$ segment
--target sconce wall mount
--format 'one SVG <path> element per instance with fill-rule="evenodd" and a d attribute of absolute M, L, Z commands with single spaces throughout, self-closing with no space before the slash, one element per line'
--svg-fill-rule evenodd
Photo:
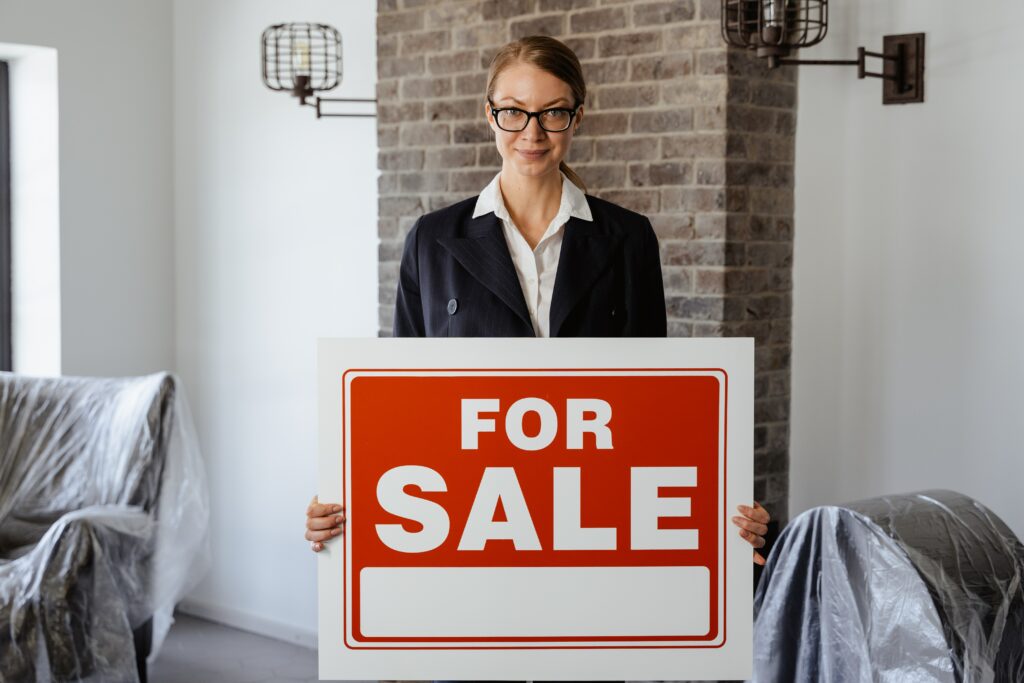
<path fill-rule="evenodd" d="M 769 70 L 784 65 L 849 65 L 857 67 L 858 78 L 880 78 L 883 82 L 883 104 L 900 104 L 924 101 L 924 77 L 925 35 L 921 33 L 884 36 L 882 53 L 859 47 L 856 60 L 804 60 L 787 58 L 793 51 L 818 44 L 826 36 L 828 28 L 828 0 L 721 0 L 721 29 L 724 40 L 730 45 L 756 51 L 757 56 L 766 60 Z M 882 59 L 881 71 L 868 71 L 867 57 Z"/>

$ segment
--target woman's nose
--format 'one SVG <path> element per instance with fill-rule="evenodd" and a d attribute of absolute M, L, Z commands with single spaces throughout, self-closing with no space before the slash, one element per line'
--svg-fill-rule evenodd
<path fill-rule="evenodd" d="M 528 134 L 532 137 L 537 137 L 542 138 L 546 136 L 547 132 L 540 125 L 539 117 L 531 117 L 525 129 L 521 133 Z"/>

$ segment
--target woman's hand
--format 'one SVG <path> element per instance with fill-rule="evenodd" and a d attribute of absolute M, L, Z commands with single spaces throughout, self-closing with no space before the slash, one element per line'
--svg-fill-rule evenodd
<path fill-rule="evenodd" d="M 322 550 L 326 541 L 343 533 L 343 526 L 345 519 L 344 510 L 342 506 L 335 504 L 319 504 L 318 496 L 314 496 L 306 512 L 307 516 L 305 538 L 312 543 L 312 549 L 315 553 Z"/>
<path fill-rule="evenodd" d="M 767 524 L 770 520 L 770 514 L 755 501 L 753 508 L 741 504 L 737 508 L 741 515 L 732 517 L 732 521 L 739 529 L 739 534 L 755 548 L 753 555 L 754 562 L 763 566 L 767 560 L 756 550 L 765 546 L 764 536 L 767 532 Z"/>

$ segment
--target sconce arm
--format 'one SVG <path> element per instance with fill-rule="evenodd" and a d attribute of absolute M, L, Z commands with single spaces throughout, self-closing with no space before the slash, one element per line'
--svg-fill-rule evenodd
<path fill-rule="evenodd" d="M 376 117 L 377 113 L 325 113 L 321 111 L 321 102 L 377 102 L 376 98 L 325 98 L 317 97 L 315 104 L 309 103 L 316 108 L 317 118 L 330 117 Z"/>
<path fill-rule="evenodd" d="M 908 64 L 907 51 L 907 43 L 902 41 L 893 41 L 894 52 L 888 54 L 870 51 L 863 47 L 858 47 L 856 60 L 805 60 L 780 58 L 776 56 L 769 57 L 769 69 L 781 65 L 856 65 L 859 79 L 867 77 L 879 78 L 893 83 L 896 93 L 907 93 L 915 88 L 908 81 L 914 80 L 916 71 L 918 79 L 914 82 L 920 81 L 920 74 L 924 67 L 916 59 L 923 59 L 923 54 L 919 56 L 919 52 L 915 52 L 915 60 L 913 65 Z M 866 67 L 866 57 L 873 57 L 892 62 L 893 66 L 881 73 L 868 71 Z M 923 33 L 921 40 L 920 53 L 923 53 Z"/>
<path fill-rule="evenodd" d="M 774 63 L 778 65 L 857 65 L 860 63 L 856 60 L 810 60 L 788 59 L 777 59 Z M 772 59 L 769 57 L 769 65 L 772 66 Z"/>
<path fill-rule="evenodd" d="M 827 65 L 856 66 L 859 80 L 868 77 L 882 79 L 882 104 L 904 104 L 924 101 L 925 33 L 915 33 L 883 36 L 883 52 L 873 52 L 858 46 L 856 60 L 805 60 L 784 58 L 780 56 L 799 46 L 782 46 L 747 45 L 751 48 L 756 47 L 758 56 L 767 58 L 768 68 L 773 69 L 783 65 Z M 868 57 L 881 59 L 884 66 L 880 72 L 867 71 L 866 63 Z"/>
<path fill-rule="evenodd" d="M 858 58 L 854 60 L 806 60 L 778 58 L 774 60 L 769 57 L 769 66 L 772 67 L 772 62 L 778 65 L 849 65 L 858 67 L 858 78 L 873 77 L 882 78 L 888 80 L 898 81 L 896 74 L 888 75 L 881 73 L 866 71 L 866 58 L 869 56 L 896 62 L 897 66 L 896 71 L 901 71 L 899 65 L 902 59 L 899 53 L 892 55 L 868 51 L 863 47 L 858 47 Z"/>

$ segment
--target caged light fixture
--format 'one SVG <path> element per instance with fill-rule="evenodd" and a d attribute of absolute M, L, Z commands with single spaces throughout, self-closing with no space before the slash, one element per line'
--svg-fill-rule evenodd
<path fill-rule="evenodd" d="M 721 0 L 721 27 L 723 38 L 729 45 L 755 50 L 758 57 L 766 58 L 769 70 L 782 65 L 857 65 L 858 78 L 873 77 L 883 80 L 883 104 L 924 102 L 924 58 L 925 38 L 923 33 L 883 36 L 883 53 L 869 51 L 859 46 L 857 60 L 802 60 L 786 58 L 795 50 L 816 45 L 824 39 L 828 29 L 828 0 Z M 867 71 L 866 62 L 868 57 L 883 59 L 881 72 Z"/>
<path fill-rule="evenodd" d="M 271 26 L 263 32 L 261 41 L 262 71 L 263 83 L 272 90 L 287 91 L 299 99 L 299 104 L 315 107 L 317 117 L 375 117 L 376 113 L 324 113 L 321 107 L 321 102 L 376 102 L 376 98 L 321 98 L 314 93 L 331 90 L 338 86 L 342 78 L 342 43 L 340 33 L 331 26 L 315 23 L 284 23 Z"/>

